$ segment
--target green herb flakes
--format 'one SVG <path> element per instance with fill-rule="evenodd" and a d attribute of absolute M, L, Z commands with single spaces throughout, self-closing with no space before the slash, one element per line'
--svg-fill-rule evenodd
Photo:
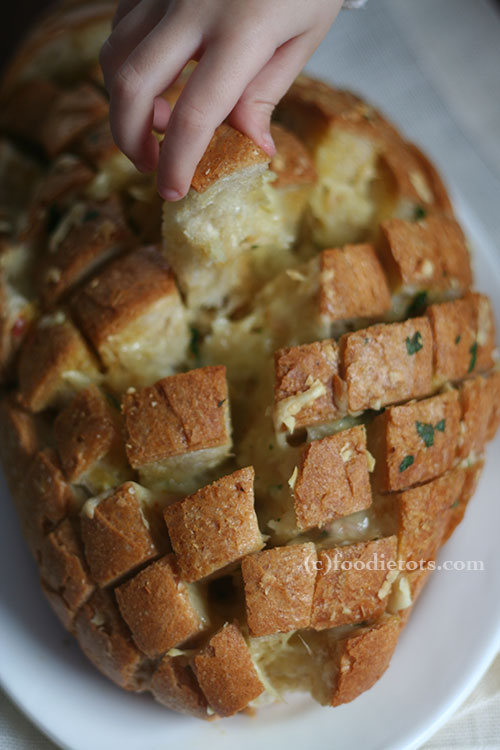
<path fill-rule="evenodd" d="M 423 441 L 426 447 L 432 447 L 434 443 L 434 428 L 432 424 L 425 423 L 417 421 L 416 424 L 416 429 L 418 434 Z"/>
<path fill-rule="evenodd" d="M 477 341 L 475 341 L 471 346 L 469 350 L 470 355 L 471 355 L 470 363 L 468 369 L 468 373 L 470 373 L 474 370 L 477 361 L 478 345 Z"/>
<path fill-rule="evenodd" d="M 399 466 L 399 469 L 400 473 L 401 473 L 407 470 L 414 462 L 414 456 L 412 455 L 407 455 L 401 462 Z"/>
<path fill-rule="evenodd" d="M 407 317 L 417 317 L 421 315 L 425 310 L 428 300 L 428 291 L 420 291 L 414 298 L 409 306 L 407 310 Z"/>
<path fill-rule="evenodd" d="M 451 510 L 452 509 L 458 507 L 459 503 L 459 499 L 457 499 L 449 506 Z"/>
<path fill-rule="evenodd" d="M 420 331 L 416 331 L 412 337 L 406 337 L 406 345 L 408 353 L 410 356 L 415 354 L 423 348 L 422 336 Z"/>
<path fill-rule="evenodd" d="M 462 335 L 458 334 L 455 339 L 455 345 L 458 345 L 460 343 L 461 339 L 461 336 Z"/>
<path fill-rule="evenodd" d="M 418 221 L 426 217 L 427 215 L 427 209 L 421 205 L 417 205 L 415 209 L 414 216 L 414 220 Z"/>
<path fill-rule="evenodd" d="M 437 430 L 441 432 L 444 432 L 445 430 L 446 420 L 444 419 L 442 419 L 436 423 L 435 428 Z"/>

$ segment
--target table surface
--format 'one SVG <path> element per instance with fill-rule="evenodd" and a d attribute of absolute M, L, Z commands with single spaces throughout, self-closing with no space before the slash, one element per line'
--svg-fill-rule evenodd
<path fill-rule="evenodd" d="M 309 64 L 311 72 L 324 67 L 326 59 L 331 67 L 333 80 L 364 95 L 388 114 L 409 138 L 420 144 L 435 162 L 449 184 L 458 186 L 461 194 L 495 244 L 500 248 L 500 3 L 495 0 L 370 0 L 364 11 L 344 11 Z M 478 687 L 449 723 L 424 746 L 425 750 L 467 750 L 494 750 L 500 748 L 500 654 Z M 38 732 L 0 690 L 0 749 L 5 750 L 54 750 L 55 746 Z M 2 4 L 0 30 L 0 67 L 15 43 L 17 36 L 48 2 L 44 0 L 19 0 L 15 3 Z"/>

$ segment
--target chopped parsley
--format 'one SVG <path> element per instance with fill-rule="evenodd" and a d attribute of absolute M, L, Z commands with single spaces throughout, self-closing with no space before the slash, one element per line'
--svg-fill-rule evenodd
<path fill-rule="evenodd" d="M 459 499 L 456 499 L 450 506 L 449 505 L 450 509 L 456 508 L 459 504 Z"/>
<path fill-rule="evenodd" d="M 458 345 L 460 343 L 461 339 L 461 336 L 462 335 L 458 334 L 455 339 L 455 345 Z"/>
<path fill-rule="evenodd" d="M 367 337 L 364 338 L 364 343 L 365 345 L 369 343 L 369 338 Z"/>
<path fill-rule="evenodd" d="M 416 331 L 412 337 L 406 337 L 406 346 L 408 353 L 410 356 L 415 354 L 423 348 L 422 336 L 420 331 Z"/>
<path fill-rule="evenodd" d="M 417 421 L 416 424 L 416 428 L 417 432 L 422 439 L 426 447 L 432 447 L 434 444 L 434 433 L 436 429 L 441 432 L 445 431 L 446 420 L 443 418 L 434 425 Z"/>
<path fill-rule="evenodd" d="M 274 447 L 272 443 L 271 442 L 268 446 L 268 450 L 273 450 Z"/>
<path fill-rule="evenodd" d="M 428 291 L 420 291 L 414 298 L 410 304 L 408 308 L 406 313 L 407 317 L 416 317 L 421 315 L 424 311 L 426 307 L 428 299 Z"/>
<path fill-rule="evenodd" d="M 427 215 L 427 209 L 421 205 L 417 205 L 415 209 L 414 218 L 417 221 L 422 219 L 426 217 Z"/>
<path fill-rule="evenodd" d="M 223 399 L 219 401 L 218 400 L 217 406 L 218 408 L 222 407 L 226 400 L 225 398 Z"/>
<path fill-rule="evenodd" d="M 200 345 L 201 335 L 199 330 L 192 326 L 190 328 L 191 336 L 189 348 L 198 366 L 201 364 L 201 357 L 199 345 Z"/>
<path fill-rule="evenodd" d="M 476 340 L 471 346 L 469 350 L 471 357 L 468 369 L 468 373 L 472 372 L 474 369 L 476 365 L 477 360 L 478 344 Z"/>
<path fill-rule="evenodd" d="M 254 244 L 250 246 L 250 249 L 258 249 L 259 247 L 259 245 L 258 244 Z"/>
<path fill-rule="evenodd" d="M 407 470 L 414 462 L 414 456 L 412 455 L 407 455 L 401 462 L 399 466 L 399 472 L 401 473 Z"/>
<path fill-rule="evenodd" d="M 417 432 L 423 441 L 426 447 L 432 447 L 434 443 L 434 428 L 432 424 L 416 421 L 416 428 Z"/>

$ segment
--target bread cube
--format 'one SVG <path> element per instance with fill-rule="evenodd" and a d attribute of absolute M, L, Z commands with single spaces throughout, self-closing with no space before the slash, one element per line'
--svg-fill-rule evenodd
<path fill-rule="evenodd" d="M 47 112 L 51 110 L 60 92 L 55 84 L 41 77 L 37 77 L 36 80 L 27 80 L 23 82 L 17 82 L 15 89 L 11 91 L 7 97 L 2 96 L 2 107 L 0 113 L 0 124 L 2 131 L 31 143 L 41 144 L 40 124 Z"/>
<path fill-rule="evenodd" d="M 334 378 L 338 373 L 338 346 L 332 339 L 275 351 L 274 421 L 276 432 L 288 430 L 293 433 L 296 428 L 333 421 L 341 415 L 334 401 Z"/>
<path fill-rule="evenodd" d="M 304 530 L 315 527 L 321 527 L 334 520 L 367 508 L 372 504 L 372 498 L 369 477 L 371 458 L 367 453 L 365 427 L 359 426 L 313 441 L 307 445 L 302 454 L 295 483 L 293 489 L 295 512 L 299 529 Z"/>
<path fill-rule="evenodd" d="M 296 237 L 302 209 L 310 181 L 314 181 L 314 170 L 307 152 L 294 136 L 279 129 L 273 131 L 276 139 L 277 153 L 273 160 L 274 171 L 268 168 L 270 158 L 248 138 L 226 124 L 222 124 L 217 129 L 193 177 L 191 189 L 186 197 L 174 207 L 166 202 L 163 211 L 163 231 L 165 254 L 172 266 L 190 308 L 221 306 L 232 309 L 249 299 L 262 282 L 293 261 L 290 248 Z"/>
<path fill-rule="evenodd" d="M 151 678 L 151 690 L 156 700 L 170 710 L 208 720 L 215 717 L 214 713 L 210 714 L 207 710 L 208 704 L 190 665 L 186 663 L 186 658 L 181 655 L 177 656 L 165 655 L 160 661 Z"/>
<path fill-rule="evenodd" d="M 51 595 L 48 600 L 54 604 L 56 596 L 60 601 L 60 606 L 55 606 L 56 612 L 66 628 L 69 628 L 76 612 L 91 595 L 95 589 L 95 585 L 91 579 L 84 556 L 82 543 L 70 519 L 64 519 L 52 532 L 45 537 L 41 546 L 40 563 L 40 569 L 42 581 Z"/>
<path fill-rule="evenodd" d="M 440 290 L 451 289 L 457 292 L 465 292 L 472 285 L 472 274 L 469 255 L 464 235 L 458 223 L 453 219 L 443 216 L 430 215 L 419 221 L 407 221 L 400 219 L 392 219 L 382 224 L 382 232 L 385 239 L 384 257 L 393 287 L 406 286 L 428 290 Z"/>
<path fill-rule="evenodd" d="M 197 678 L 211 708 L 220 716 L 230 716 L 244 709 L 251 701 L 256 699 L 265 689 L 259 678 L 249 652 L 248 647 L 237 623 L 226 623 L 209 641 L 206 647 L 197 654 L 194 659 L 194 667 Z"/>
<path fill-rule="evenodd" d="M 453 473 L 463 476 L 463 481 L 460 494 L 454 499 L 446 513 L 447 517 L 447 522 L 445 532 L 441 543 L 444 544 L 461 522 L 465 514 L 469 501 L 475 493 L 484 465 L 484 460 L 480 459 L 467 466 L 454 469 Z M 462 482 L 457 477 L 457 483 Z"/>
<path fill-rule="evenodd" d="M 180 645 L 203 629 L 206 624 L 206 619 L 202 612 L 198 612 L 189 594 L 189 588 L 179 579 L 173 555 L 169 555 L 149 565 L 132 578 L 118 587 L 115 591 L 119 608 L 124 619 L 129 627 L 135 642 L 142 652 L 152 658 L 159 656 L 174 647 Z"/>
<path fill-rule="evenodd" d="M 22 484 L 31 460 L 39 450 L 41 441 L 39 433 L 40 420 L 32 414 L 23 410 L 16 402 L 15 397 L 5 395 L 0 402 L 0 419 L 2 426 L 0 433 L 0 454 L 3 467 L 9 486 L 10 491 L 14 498 L 22 494 Z"/>
<path fill-rule="evenodd" d="M 143 509 L 151 498 L 149 491 L 134 482 L 127 482 L 114 490 L 86 501 L 81 512 L 81 529 L 86 558 L 93 578 L 99 586 L 107 586 L 159 554 L 159 550 L 151 532 L 150 526 Z"/>
<path fill-rule="evenodd" d="M 186 311 L 179 295 L 172 272 L 158 250 L 153 247 L 142 247 L 114 261 L 88 282 L 72 301 L 72 308 L 76 319 L 108 370 L 107 380 L 116 390 L 124 390 L 128 387 L 149 385 L 173 371 L 184 360 L 190 339 Z"/>
<path fill-rule="evenodd" d="M 426 311 L 431 326 L 434 343 L 433 368 L 435 381 L 439 383 L 459 380 L 472 374 L 490 369 L 494 363 L 495 335 L 495 325 L 491 304 L 487 296 L 476 293 L 471 293 L 460 299 L 450 302 L 432 305 Z"/>
<path fill-rule="evenodd" d="M 74 622 L 74 632 L 81 649 L 99 671 L 122 688 L 133 691 L 139 690 L 142 686 L 140 671 L 144 658 L 134 644 L 126 626 L 121 617 L 111 593 L 105 590 L 97 590 L 83 606 L 76 615 Z"/>
<path fill-rule="evenodd" d="M 53 314 L 43 316 L 26 338 L 20 353 L 18 368 L 20 402 L 26 408 L 35 412 L 66 403 L 78 391 L 101 378 L 94 358 L 78 331 L 61 310 Z"/>
<path fill-rule="evenodd" d="M 397 537 L 392 536 L 371 541 L 321 550 L 318 554 L 318 574 L 315 587 L 311 618 L 311 626 L 318 631 L 342 625 L 376 619 L 385 609 L 396 567 Z"/>
<path fill-rule="evenodd" d="M 251 636 L 260 636 L 310 627 L 311 610 L 317 569 L 316 565 L 317 559 L 314 543 L 306 543 L 299 545 L 291 545 L 262 551 L 246 557 L 242 560 L 242 571 L 245 590 L 247 620 Z"/>
<path fill-rule="evenodd" d="M 344 320 L 365 317 L 379 317 L 391 309 L 391 298 L 385 275 L 373 247 L 367 244 L 359 245 L 347 245 L 341 248 L 323 250 L 320 257 L 320 306 L 321 314 L 331 321 Z"/>
<path fill-rule="evenodd" d="M 432 389 L 432 339 L 430 327 L 426 318 L 415 318 L 401 323 L 381 324 L 341 336 L 340 345 L 340 373 L 346 384 L 348 412 L 354 413 L 368 409 L 379 409 L 385 405 L 429 394 Z"/>
<path fill-rule="evenodd" d="M 405 564 L 412 563 L 408 568 L 410 572 L 415 569 L 416 564 L 422 564 L 434 560 L 450 523 L 454 504 L 458 505 L 464 485 L 465 476 L 463 470 L 454 470 L 433 481 L 398 494 L 395 498 L 398 528 L 398 556 Z"/>
<path fill-rule="evenodd" d="M 114 406 L 96 386 L 91 386 L 81 392 L 59 413 L 54 422 L 54 436 L 64 472 L 69 481 L 85 486 L 94 494 L 104 491 L 129 478 L 131 473 L 126 460 L 124 444 L 120 428 L 119 405 Z"/>
<path fill-rule="evenodd" d="M 453 210 L 445 187 L 435 168 L 423 153 L 413 144 L 402 140 L 400 136 L 385 138 L 378 162 L 379 183 L 378 188 L 382 195 L 379 199 L 379 217 L 391 216 L 414 221 L 424 218 L 433 210 L 450 217 L 453 217 Z"/>
<path fill-rule="evenodd" d="M 396 646 L 399 635 L 401 622 L 398 615 L 389 616 L 385 615 L 379 621 L 367 628 L 357 629 L 352 634 L 338 642 L 339 668 L 335 677 L 332 691 L 330 705 L 337 706 L 351 701 L 374 685 L 387 669 Z"/>
<path fill-rule="evenodd" d="M 264 546 L 254 509 L 253 481 L 255 472 L 251 466 L 225 476 L 182 500 L 167 507 L 164 514 L 173 549 L 177 556 L 181 577 L 186 582 L 196 581 L 217 571 L 224 570 L 227 566 L 260 549 Z"/>
<path fill-rule="evenodd" d="M 79 500 L 65 478 L 56 454 L 49 447 L 37 452 L 30 463 L 24 481 L 18 491 L 19 509 L 24 532 L 33 554 L 37 560 L 45 535 L 49 532 L 70 513 L 77 511 L 79 504 Z"/>
<path fill-rule="evenodd" d="M 459 437 L 460 411 L 459 399 L 457 391 L 449 391 L 418 402 L 413 402 L 390 408 L 376 418 L 370 426 L 369 435 L 369 446 L 376 460 L 374 479 L 377 487 L 383 491 L 393 491 L 402 489 L 433 479 L 452 467 L 455 460 Z"/>
<path fill-rule="evenodd" d="M 500 394 L 495 393 L 494 382 L 482 376 L 478 376 L 462 383 L 459 390 L 461 409 L 460 433 L 458 443 L 458 455 L 460 459 L 465 459 L 470 455 L 477 456 L 482 453 L 488 440 L 490 425 L 492 416 L 499 407 L 496 397 Z"/>
<path fill-rule="evenodd" d="M 116 198 L 110 198 L 106 201 L 75 202 L 59 222 L 49 238 L 48 251 L 42 256 L 37 270 L 38 286 L 45 307 L 54 306 L 72 287 L 81 282 L 101 265 L 126 247 L 131 240 L 131 235 L 125 220 L 121 206 Z"/>
<path fill-rule="evenodd" d="M 108 113 L 108 106 L 105 96 L 94 87 L 88 84 L 84 83 L 59 93 L 52 102 L 50 108 L 40 113 L 42 116 L 41 127 L 37 128 L 39 140 L 49 156 L 53 158 L 67 149 L 84 131 L 103 119 Z"/>
<path fill-rule="evenodd" d="M 189 485 L 190 475 L 194 482 L 198 475 L 222 462 L 228 455 L 232 445 L 227 385 L 224 365 L 198 369 L 164 378 L 152 386 L 125 393 L 122 406 L 127 434 L 126 450 L 130 463 L 148 483 L 152 479 L 159 478 L 171 484 Z"/>

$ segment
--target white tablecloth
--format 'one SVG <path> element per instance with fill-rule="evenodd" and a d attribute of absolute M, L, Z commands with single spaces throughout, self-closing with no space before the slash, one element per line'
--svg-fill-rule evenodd
<path fill-rule="evenodd" d="M 409 137 L 421 145 L 436 162 L 449 184 L 458 186 L 461 194 L 480 220 L 484 229 L 500 248 L 500 7 L 493 0 L 370 0 L 366 9 L 355 12 L 344 11 L 308 67 L 313 73 L 324 74 L 344 85 L 362 93 L 387 112 Z M 500 748 L 500 654 L 477 688 L 453 718 L 424 746 L 425 750 L 492 750 Z M 54 750 L 54 745 L 42 736 L 0 691 L 0 750 Z M 9 647 L 3 641 L 1 648 Z"/>

